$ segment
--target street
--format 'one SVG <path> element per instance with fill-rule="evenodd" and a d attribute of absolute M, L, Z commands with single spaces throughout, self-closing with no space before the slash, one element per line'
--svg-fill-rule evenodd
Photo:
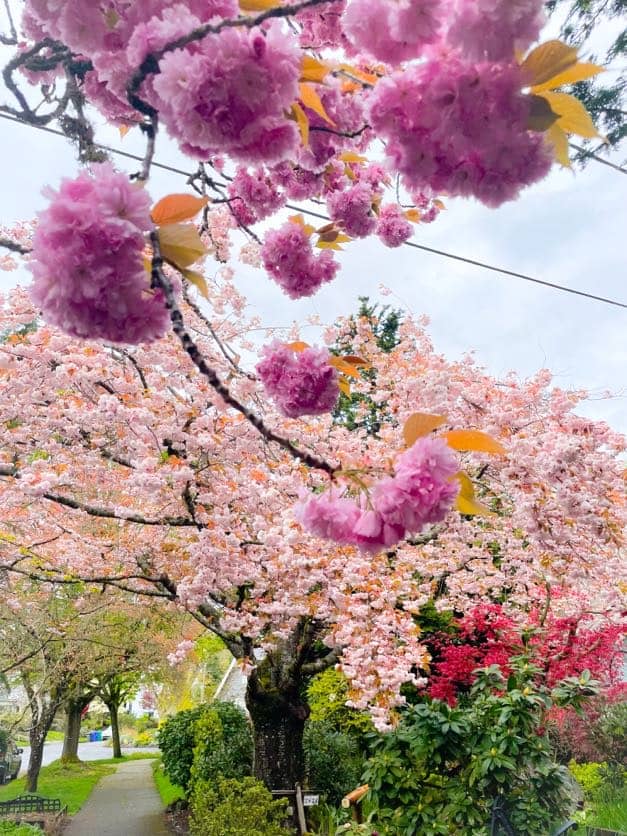
<path fill-rule="evenodd" d="M 100 760 L 107 759 L 112 757 L 112 747 L 108 745 L 109 741 L 104 742 L 87 742 L 79 744 L 78 755 L 81 760 Z M 42 765 L 45 766 L 60 758 L 63 746 L 62 741 L 55 741 L 44 744 L 44 752 Z M 24 747 L 24 751 L 22 755 L 22 768 L 20 775 L 25 774 L 27 768 L 30 755 L 30 747 Z M 136 752 L 158 752 L 156 748 L 123 748 L 123 754 L 127 755 Z"/>

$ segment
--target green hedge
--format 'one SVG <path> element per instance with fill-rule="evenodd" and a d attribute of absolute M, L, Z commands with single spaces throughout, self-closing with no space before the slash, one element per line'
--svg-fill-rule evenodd
<path fill-rule="evenodd" d="M 221 834 L 232 836 L 286 836 L 285 822 L 287 815 L 288 802 L 286 799 L 274 800 L 271 794 L 261 782 L 251 777 L 246 777 L 240 780 L 218 778 L 214 783 L 202 780 L 195 783 L 191 798 L 190 833 L 194 836 L 217 836 Z"/>

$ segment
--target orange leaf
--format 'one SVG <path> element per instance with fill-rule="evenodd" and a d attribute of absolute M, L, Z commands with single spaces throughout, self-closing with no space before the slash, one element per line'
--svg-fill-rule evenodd
<path fill-rule="evenodd" d="M 406 444 L 409 448 L 416 442 L 418 438 L 424 437 L 434 430 L 446 423 L 446 416 L 423 413 L 413 413 L 406 421 L 403 428 L 403 436 Z"/>
<path fill-rule="evenodd" d="M 301 103 L 306 107 L 313 111 L 332 126 L 336 125 L 328 115 L 318 93 L 312 85 L 301 83 L 299 86 L 299 98 Z"/>
<path fill-rule="evenodd" d="M 505 454 L 506 450 L 500 442 L 485 433 L 475 430 L 452 430 L 442 434 L 451 448 L 464 452 L 470 451 L 483 452 L 493 454 Z"/>
<path fill-rule="evenodd" d="M 310 236 L 315 232 L 315 228 L 313 226 L 306 223 L 302 214 L 289 216 L 288 220 L 293 223 L 302 226 L 307 235 Z"/>
<path fill-rule="evenodd" d="M 331 70 L 330 66 L 320 61 L 311 55 L 305 54 L 303 57 L 301 67 L 301 82 L 308 82 L 321 83 Z"/>
<path fill-rule="evenodd" d="M 242 12 L 262 12 L 282 5 L 277 0 L 239 0 L 239 7 Z"/>
<path fill-rule="evenodd" d="M 309 143 L 309 121 L 303 109 L 299 103 L 294 102 L 291 107 L 292 116 L 296 122 L 300 132 L 303 145 L 308 147 Z"/>
<path fill-rule="evenodd" d="M 291 343 L 285 344 L 287 348 L 288 348 L 297 353 L 304 352 L 310 345 L 302 341 L 296 341 Z"/>
<path fill-rule="evenodd" d="M 540 45 L 531 51 L 522 63 L 521 68 L 531 86 L 542 85 L 554 78 L 559 76 L 571 67 L 577 63 L 578 58 L 577 49 L 557 40 L 551 40 Z"/>
<path fill-rule="evenodd" d="M 344 377 L 340 377 L 338 381 L 338 387 L 346 396 L 350 398 L 351 394 L 350 384 L 348 380 Z"/>
<path fill-rule="evenodd" d="M 373 86 L 380 78 L 376 75 L 367 73 L 347 64 L 341 64 L 339 69 L 369 86 Z"/>
<path fill-rule="evenodd" d="M 456 500 L 456 507 L 460 514 L 469 515 L 495 516 L 495 512 L 475 499 L 475 493 L 473 484 L 467 474 L 461 471 L 456 474 L 455 478 L 460 482 L 460 491 Z"/>
<path fill-rule="evenodd" d="M 339 357 L 333 357 L 329 359 L 329 364 L 347 376 L 359 379 L 360 375 L 358 369 Z"/>
<path fill-rule="evenodd" d="M 358 154 L 354 152 L 343 152 L 339 157 L 340 160 L 347 163 L 358 163 L 360 164 L 368 162 L 368 158 L 362 155 Z"/>
<path fill-rule="evenodd" d="M 341 359 L 350 364 L 354 366 L 361 366 L 365 367 L 370 368 L 371 366 L 367 361 L 360 357 L 355 355 L 344 355 Z"/>
<path fill-rule="evenodd" d="M 210 200 L 206 197 L 201 197 L 185 194 L 172 194 L 163 198 L 155 204 L 151 212 L 151 217 L 156 226 L 162 226 L 179 223 L 194 218 L 198 213 Z"/>
<path fill-rule="evenodd" d="M 126 124 L 123 124 L 118 127 L 119 134 L 121 139 L 124 139 L 127 133 L 131 130 L 131 126 Z"/>
<path fill-rule="evenodd" d="M 165 260 L 181 270 L 187 268 L 204 256 L 207 251 L 201 240 L 195 227 L 191 224 L 170 224 L 159 228 L 159 241 L 162 255 Z"/>
<path fill-rule="evenodd" d="M 421 214 L 419 210 L 414 208 L 409 210 L 405 211 L 405 217 L 410 221 L 414 223 L 419 223 L 421 218 Z"/>

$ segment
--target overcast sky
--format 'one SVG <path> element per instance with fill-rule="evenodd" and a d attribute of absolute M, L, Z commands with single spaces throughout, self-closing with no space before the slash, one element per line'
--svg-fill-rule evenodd
<path fill-rule="evenodd" d="M 473 350 L 478 360 L 497 376 L 513 370 L 525 378 L 545 366 L 553 371 L 557 385 L 567 388 L 587 388 L 592 397 L 579 411 L 608 421 L 616 428 L 627 432 L 627 310 L 538 286 L 405 247 L 391 251 L 374 239 L 353 243 L 338 256 L 342 267 L 336 280 L 310 299 L 293 302 L 259 271 L 237 265 L 238 285 L 248 297 L 252 308 L 268 326 L 285 326 L 316 313 L 324 323 L 355 310 L 359 294 L 430 317 L 430 330 L 437 349 L 453 359 Z M 555 170 L 543 183 L 526 190 L 518 201 L 492 211 L 472 201 L 450 200 L 436 223 L 416 227 L 416 242 L 627 303 L 627 275 L 624 238 L 627 233 L 627 177 L 593 161 L 582 171 Z M 29 218 L 46 204 L 40 193 L 43 184 L 57 185 L 61 177 L 77 172 L 74 150 L 63 139 L 0 119 L 0 224 Z M 155 199 L 169 192 L 184 190 L 184 178 L 155 169 L 149 188 Z M 104 128 L 98 133 L 101 140 L 130 152 L 144 153 L 139 131 L 133 131 L 122 142 L 116 130 Z M 164 135 L 157 144 L 157 160 L 190 170 L 195 166 L 181 157 Z M 118 158 L 115 163 L 127 171 L 137 171 L 137 164 Z M 0 273 L 0 286 L 5 288 L 19 276 Z M 382 296 L 381 284 L 392 292 Z"/>

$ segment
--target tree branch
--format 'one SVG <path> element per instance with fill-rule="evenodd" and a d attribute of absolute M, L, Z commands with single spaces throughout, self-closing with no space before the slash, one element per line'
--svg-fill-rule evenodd
<path fill-rule="evenodd" d="M 182 313 L 177 303 L 171 283 L 163 272 L 163 261 L 160 250 L 158 232 L 154 229 L 149 236 L 153 248 L 152 271 L 152 284 L 163 291 L 166 305 L 169 311 L 173 329 L 183 348 L 198 370 L 226 403 L 241 413 L 266 440 L 276 443 L 296 459 L 301 461 L 310 468 L 321 470 L 333 479 L 337 469 L 325 460 L 299 448 L 291 441 L 279 435 L 265 425 L 262 419 L 234 397 L 230 390 L 219 378 L 215 370 L 209 366 L 197 345 L 191 337 L 185 326 Z"/>

